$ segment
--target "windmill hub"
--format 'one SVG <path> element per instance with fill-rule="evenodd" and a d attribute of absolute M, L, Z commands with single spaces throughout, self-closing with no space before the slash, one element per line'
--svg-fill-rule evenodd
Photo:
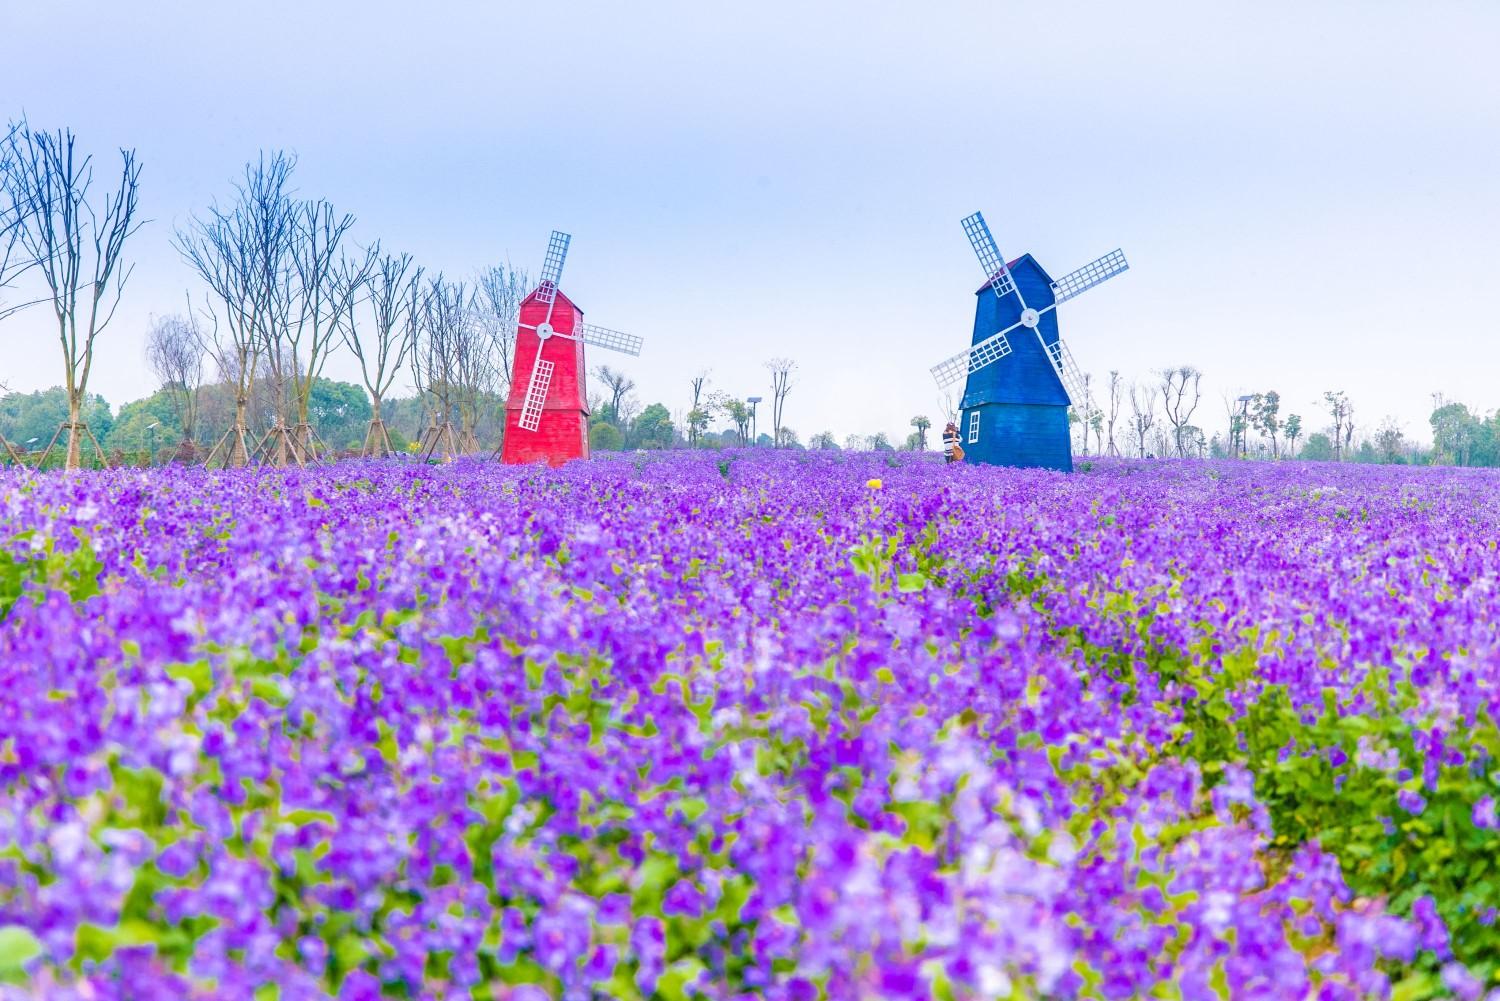
<path fill-rule="evenodd" d="M 545 341 L 554 335 L 555 329 L 550 323 L 545 321 L 537 325 L 536 330 L 536 335 L 541 341 Z"/>
<path fill-rule="evenodd" d="M 1020 323 L 1028 328 L 1035 328 L 1039 325 L 1040 316 L 1039 312 L 1035 309 L 1029 307 L 1022 310 L 1020 317 Z"/>

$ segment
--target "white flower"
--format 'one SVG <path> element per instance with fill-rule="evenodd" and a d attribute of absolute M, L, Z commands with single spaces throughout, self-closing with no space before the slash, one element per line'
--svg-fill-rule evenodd
<path fill-rule="evenodd" d="M 1205 907 L 1202 919 L 1205 926 L 1215 933 L 1220 933 L 1228 926 L 1231 916 L 1231 910 L 1235 900 L 1234 895 L 1226 891 L 1212 891 L 1205 896 Z"/>
<path fill-rule="evenodd" d="M 79 856 L 88 842 L 88 835 L 83 823 L 71 822 L 54 828 L 48 835 L 48 843 L 56 863 L 61 866 L 70 866 Z"/>
<path fill-rule="evenodd" d="M 1072 863 L 1078 855 L 1078 849 L 1072 836 L 1066 831 L 1058 831 L 1049 844 L 1047 852 L 1049 861 L 1056 865 L 1067 865 Z"/>
<path fill-rule="evenodd" d="M 170 741 L 170 753 L 168 761 L 168 773 L 175 777 L 187 775 L 194 771 L 199 758 L 200 737 L 188 734 L 179 734 Z"/>
<path fill-rule="evenodd" d="M 978 969 L 980 995 L 987 997 L 1006 997 L 1012 994 L 1012 983 L 1008 975 L 999 967 L 989 963 L 984 963 Z"/>

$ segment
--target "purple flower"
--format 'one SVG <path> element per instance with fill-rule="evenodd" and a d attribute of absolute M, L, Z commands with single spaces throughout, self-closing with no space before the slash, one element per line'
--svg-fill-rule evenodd
<path fill-rule="evenodd" d="M 662 913 L 668 916 L 679 916 L 696 917 L 702 914 L 707 901 L 702 891 L 689 880 L 684 879 L 676 882 L 665 894 L 662 905 Z"/>
<path fill-rule="evenodd" d="M 648 995 L 654 991 L 658 979 L 664 970 L 665 934 L 661 922 L 654 918 L 645 917 L 637 920 L 632 929 L 630 940 L 631 951 L 637 963 L 635 983 L 643 993 Z"/>
<path fill-rule="evenodd" d="M 1462 963 L 1450 962 L 1442 966 L 1441 977 L 1444 986 L 1462 1001 L 1475 1001 L 1484 992 L 1484 983 L 1468 971 Z"/>
<path fill-rule="evenodd" d="M 1439 959 L 1446 959 L 1450 955 L 1449 938 L 1446 926 L 1437 911 L 1435 902 L 1431 896 L 1423 895 L 1412 904 L 1412 918 L 1417 927 L 1421 946 L 1437 955 Z"/>
<path fill-rule="evenodd" d="M 1301 818 L 1300 787 L 1267 769 L 1333 770 L 1344 825 L 1399 829 L 1492 764 L 1472 730 L 1500 681 L 1499 510 L 1492 471 L 1315 464 L 1099 459 L 1078 475 L 943 463 L 920 453 L 683 450 L 600 457 L 552 471 L 484 463 L 341 462 L 294 470 L 114 470 L 77 478 L 0 468 L 0 681 L 9 707 L 0 741 L 0 913 L 40 995 L 104 996 L 123 982 L 142 996 L 187 997 L 195 989 L 172 964 L 230 998 L 270 985 L 284 998 L 440 996 L 476 986 L 495 967 L 548 971 L 550 985 L 518 985 L 507 997 L 582 997 L 625 975 L 644 996 L 660 990 L 669 961 L 707 997 L 925 996 L 939 977 L 959 996 L 1276 993 L 1380 996 L 1436 956 L 1448 992 L 1474 996 L 1435 900 L 1420 898 L 1402 918 L 1380 902 L 1405 899 L 1380 865 L 1349 867 L 1344 826 L 1313 830 L 1300 851 L 1281 852 L 1261 794 Z M 206 925 L 170 964 L 148 947 L 75 957 L 81 927 Z M 1358 814 L 1386 781 L 1403 783 L 1394 817 Z M 1328 712 L 1360 737 L 1357 749 L 1327 740 Z M 1492 796 L 1471 804 L 1476 828 L 1498 829 Z M 1452 864 L 1463 872 L 1489 849 L 1461 843 Z"/>

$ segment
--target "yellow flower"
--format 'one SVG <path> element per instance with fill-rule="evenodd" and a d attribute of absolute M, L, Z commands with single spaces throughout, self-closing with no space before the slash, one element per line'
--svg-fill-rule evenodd
<path fill-rule="evenodd" d="M 883 485 L 881 479 L 877 478 L 873 478 L 867 481 L 867 487 L 873 490 L 881 489 Z"/>

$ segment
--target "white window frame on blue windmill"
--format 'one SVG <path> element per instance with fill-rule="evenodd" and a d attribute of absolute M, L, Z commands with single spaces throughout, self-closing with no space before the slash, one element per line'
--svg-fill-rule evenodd
<path fill-rule="evenodd" d="M 969 425 L 967 437 L 967 443 L 972 444 L 977 443 L 979 439 L 980 423 L 980 411 L 976 409 L 970 412 L 969 419 Z"/>

